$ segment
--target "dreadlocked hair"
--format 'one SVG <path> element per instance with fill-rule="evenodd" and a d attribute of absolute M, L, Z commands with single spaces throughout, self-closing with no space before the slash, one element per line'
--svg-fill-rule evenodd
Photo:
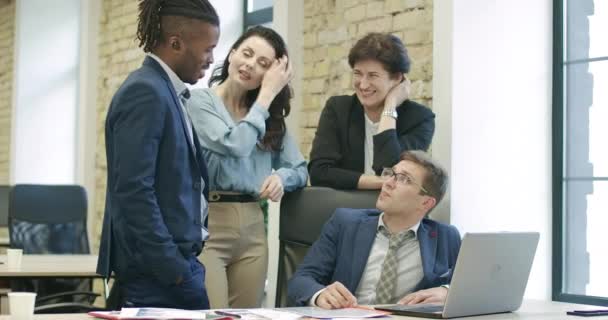
<path fill-rule="evenodd" d="M 138 7 L 139 11 L 137 31 L 136 36 L 139 41 L 139 47 L 143 48 L 144 52 L 150 52 L 158 45 L 162 38 L 163 32 L 161 17 L 166 16 L 174 16 L 200 20 L 211 24 L 215 26 L 219 26 L 219 18 L 213 6 L 206 0 L 140 0 Z"/>
<path fill-rule="evenodd" d="M 286 131 L 285 117 L 289 116 L 290 110 L 290 100 L 292 96 L 291 86 L 287 85 L 275 96 L 268 109 L 270 115 L 266 122 L 266 133 L 258 144 L 261 149 L 278 152 L 282 149 L 282 144 Z M 279 58 L 284 55 L 288 56 L 286 45 L 280 35 L 273 30 L 269 28 L 261 26 L 256 26 L 245 31 L 233 45 L 230 51 L 237 50 L 243 41 L 253 36 L 260 37 L 269 43 L 275 51 L 275 58 Z M 230 64 L 228 57 L 230 53 L 226 57 L 222 65 L 217 66 L 214 70 L 209 82 L 209 88 L 214 85 L 223 83 L 228 77 L 228 72 Z M 250 109 L 257 98 L 261 87 L 250 90 L 246 93 L 245 104 Z"/>

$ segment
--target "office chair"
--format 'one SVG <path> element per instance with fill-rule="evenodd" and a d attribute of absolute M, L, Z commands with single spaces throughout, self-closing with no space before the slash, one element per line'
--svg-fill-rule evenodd
<path fill-rule="evenodd" d="M 11 248 L 21 248 L 24 254 L 90 254 L 87 230 L 87 203 L 86 192 L 83 187 L 74 185 L 31 185 L 21 184 L 13 187 L 10 193 L 9 204 L 9 232 Z M 100 309 L 92 306 L 93 301 L 100 295 L 92 292 L 92 279 L 76 279 L 61 278 L 57 279 L 23 280 L 11 280 L 11 286 L 13 290 L 37 292 L 35 313 L 55 313 L 86 312 Z"/>
<path fill-rule="evenodd" d="M 374 208 L 379 194 L 379 190 L 368 191 L 358 190 L 339 190 L 323 187 L 307 187 L 290 193 L 286 193 L 281 200 L 279 236 L 279 263 L 275 307 L 283 307 L 293 305 L 293 302 L 287 301 L 287 283 L 303 259 L 311 245 L 317 240 L 325 223 L 329 219 L 336 209 L 341 207 L 350 208 Z"/>

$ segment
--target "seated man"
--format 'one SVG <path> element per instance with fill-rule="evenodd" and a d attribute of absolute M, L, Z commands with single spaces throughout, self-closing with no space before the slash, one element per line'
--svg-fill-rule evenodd
<path fill-rule="evenodd" d="M 325 225 L 319 239 L 314 244 L 288 284 L 288 298 L 298 306 L 311 305 L 329 309 L 350 307 L 359 304 L 389 304 L 444 303 L 461 242 L 459 232 L 455 227 L 424 218 L 443 197 L 447 188 L 447 172 L 423 151 L 406 151 L 401 155 L 400 160 L 394 167 L 384 169 L 382 176 L 385 180 L 376 205 L 378 209 L 338 209 Z"/>

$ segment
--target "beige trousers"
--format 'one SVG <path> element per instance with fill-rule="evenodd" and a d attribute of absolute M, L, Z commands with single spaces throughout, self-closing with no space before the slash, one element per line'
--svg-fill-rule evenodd
<path fill-rule="evenodd" d="M 210 236 L 199 258 L 206 268 L 206 274 L 205 281 L 211 308 L 251 308 L 260 307 L 263 296 L 264 285 L 267 276 L 268 248 L 262 210 L 257 202 L 245 203 L 229 203 L 211 202 L 209 206 L 209 217 L 208 224 Z"/>

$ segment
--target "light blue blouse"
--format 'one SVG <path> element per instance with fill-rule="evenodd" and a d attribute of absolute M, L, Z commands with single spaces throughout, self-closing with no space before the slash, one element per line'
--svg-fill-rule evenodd
<path fill-rule="evenodd" d="M 281 179 L 285 191 L 291 191 L 299 187 L 305 186 L 308 178 L 306 163 L 293 138 L 288 133 L 284 135 L 281 152 L 268 151 L 260 149 L 257 144 L 265 134 L 265 121 L 269 116 L 268 111 L 254 103 L 246 117 L 235 123 L 220 97 L 215 94 L 211 89 L 193 89 L 187 105 L 187 110 L 203 149 L 203 154 L 207 162 L 209 177 L 210 191 L 233 191 L 258 196 L 262 184 L 266 177 L 272 174 L 272 169 Z"/>

